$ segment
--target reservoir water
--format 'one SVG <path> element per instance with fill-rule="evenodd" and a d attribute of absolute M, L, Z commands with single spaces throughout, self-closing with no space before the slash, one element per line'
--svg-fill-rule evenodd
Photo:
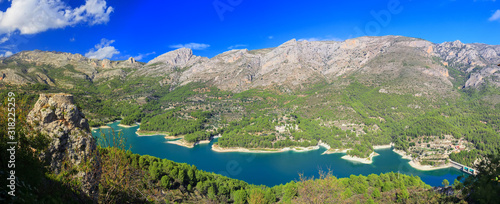
<path fill-rule="evenodd" d="M 127 147 L 131 144 L 131 152 L 143 155 L 148 155 L 197 166 L 197 168 L 205 171 L 218 173 L 233 178 L 242 180 L 252 184 L 271 186 L 287 183 L 300 178 L 299 174 L 309 177 L 319 177 L 319 170 L 326 171 L 330 170 L 335 177 L 348 177 L 352 174 L 359 175 L 379 174 L 389 172 L 399 172 L 405 174 L 418 176 L 426 183 L 432 186 L 440 186 L 444 178 L 451 182 L 463 173 L 457 169 L 451 168 L 429 171 L 420 171 L 411 167 L 407 161 L 390 149 L 384 149 L 374 150 L 380 155 L 373 158 L 373 164 L 355 163 L 342 159 L 343 153 L 322 155 L 326 148 L 305 152 L 295 152 L 291 151 L 279 153 L 241 153 L 235 152 L 219 153 L 211 150 L 211 146 L 217 139 L 208 144 L 201 144 L 192 148 L 188 148 L 168 143 L 164 136 L 139 136 L 135 133 L 139 127 L 123 128 L 118 126 L 119 122 L 107 124 L 117 132 L 121 132 L 127 141 Z M 111 128 L 99 129 L 106 134 L 110 134 Z M 99 130 L 92 131 L 94 137 L 99 137 Z"/>

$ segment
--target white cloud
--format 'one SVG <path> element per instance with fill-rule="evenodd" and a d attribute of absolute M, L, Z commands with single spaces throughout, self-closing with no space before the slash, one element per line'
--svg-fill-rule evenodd
<path fill-rule="evenodd" d="M 0 39 L 0 44 L 2 44 L 9 40 L 9 37 L 5 36 Z"/>
<path fill-rule="evenodd" d="M 497 11 L 489 18 L 489 21 L 495 21 L 500 19 L 500 9 L 499 10 L 495 10 Z"/>
<path fill-rule="evenodd" d="M 74 42 L 76 39 L 73 37 L 69 39 L 70 42 Z"/>
<path fill-rule="evenodd" d="M 75 25 L 79 23 L 87 23 L 91 25 L 107 23 L 109 20 L 109 15 L 114 9 L 106 4 L 106 0 L 86 0 L 84 5 L 73 9 L 60 0 L 11 0 L 11 6 L 5 11 L 0 11 L 0 34 L 8 34 L 18 31 L 22 34 L 36 34 L 51 29 L 62 28 Z"/>
<path fill-rule="evenodd" d="M 4 54 L 0 54 L 0 57 L 8 57 L 14 54 L 10 51 L 6 51 Z"/>
<path fill-rule="evenodd" d="M 268 36 L 268 39 L 273 39 L 275 37 L 273 36 Z"/>
<path fill-rule="evenodd" d="M 300 41 L 343 41 L 342 39 L 334 37 L 328 37 L 324 38 L 320 37 L 314 37 L 310 38 L 302 38 L 297 40 Z"/>
<path fill-rule="evenodd" d="M 247 47 L 249 45 L 243 44 L 238 44 L 230 46 L 229 45 L 228 49 L 231 50 L 239 48 Z"/>
<path fill-rule="evenodd" d="M 211 46 L 207 44 L 197 43 L 189 43 L 187 44 L 182 44 L 172 45 L 168 47 L 177 49 L 182 48 L 188 48 L 194 50 L 203 50 Z"/>
<path fill-rule="evenodd" d="M 137 54 L 139 55 L 132 57 L 136 60 L 142 60 L 143 58 L 153 54 L 157 54 L 155 52 L 151 52 L 152 53 L 141 54 Z"/>
<path fill-rule="evenodd" d="M 110 45 L 115 42 L 113 41 L 115 40 L 108 40 L 104 38 L 103 38 L 99 44 L 95 45 L 95 49 L 88 50 L 90 51 L 85 54 L 85 57 L 95 59 L 105 59 L 105 58 L 109 59 L 113 57 L 113 55 L 121 53 L 113 46 Z"/>

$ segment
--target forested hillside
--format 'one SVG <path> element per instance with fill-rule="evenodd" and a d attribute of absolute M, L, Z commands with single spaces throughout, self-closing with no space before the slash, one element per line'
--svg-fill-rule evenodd
<path fill-rule="evenodd" d="M 490 203 L 500 188 L 497 181 L 500 170 L 498 164 L 498 155 L 489 157 L 490 162 L 477 166 L 481 174 L 475 177 L 469 177 L 464 184 L 457 181 L 452 183 L 457 195 L 449 196 L 436 192 L 417 177 L 393 173 L 363 176 L 352 175 L 348 178 L 337 178 L 326 172 L 321 173 L 321 178 L 304 178 L 281 185 L 271 187 L 250 185 L 245 182 L 200 170 L 191 165 L 178 163 L 146 155 L 139 155 L 126 151 L 119 134 L 114 135 L 115 139 L 104 140 L 99 149 L 101 160 L 102 173 L 99 188 L 99 202 L 106 203 L 168 203 L 175 202 L 210 203 L 325 203 L 339 202 L 346 203 L 366 202 L 371 203 L 391 203 L 395 202 L 408 203 L 451 203 L 475 200 L 481 203 Z M 46 149 L 47 141 L 44 135 L 31 133 L 27 135 L 25 122 L 27 113 L 31 109 L 38 95 L 21 92 L 16 95 L 17 107 L 16 118 L 19 122 L 16 129 L 19 144 L 17 150 L 17 170 L 19 197 L 6 197 L 6 185 L 2 185 L 2 193 L 0 198 L 7 202 L 36 203 L 72 202 L 83 203 L 93 202 L 78 190 L 79 183 L 74 182 L 71 169 L 55 174 L 47 169 L 43 161 L 38 160 L 37 155 Z M 239 125 L 251 123 L 264 130 L 270 118 L 245 119 L 240 123 L 233 122 L 229 127 L 239 127 L 248 132 L 254 132 L 258 130 Z M 7 148 L 6 117 L 0 117 L 1 148 Z M 211 116 L 208 112 L 195 111 L 190 116 L 198 119 Z M 0 114 L 6 113 L 6 106 L 2 105 Z M 2 156 L 2 163 L 6 163 L 6 158 Z M 4 165 L 1 172 L 7 172 Z M 6 98 L 2 104 L 7 104 Z M 6 92 L 1 92 L 4 97 Z"/>

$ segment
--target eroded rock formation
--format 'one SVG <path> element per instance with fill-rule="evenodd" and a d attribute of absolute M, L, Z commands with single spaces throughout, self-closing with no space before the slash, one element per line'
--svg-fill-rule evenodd
<path fill-rule="evenodd" d="M 34 107 L 27 117 L 27 121 L 35 131 L 39 131 L 43 134 L 48 135 L 50 143 L 46 151 L 44 151 L 39 157 L 48 164 L 49 168 L 56 174 L 60 174 L 64 172 L 69 173 L 72 178 L 78 181 L 81 185 L 81 190 L 96 201 L 98 194 L 98 187 L 101 171 L 100 160 L 95 139 L 91 135 L 87 121 L 83 113 L 80 112 L 74 103 L 72 95 L 60 93 L 61 94 L 41 94 Z"/>

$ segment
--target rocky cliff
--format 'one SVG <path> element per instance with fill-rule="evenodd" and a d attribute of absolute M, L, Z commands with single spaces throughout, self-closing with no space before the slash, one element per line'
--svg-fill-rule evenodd
<path fill-rule="evenodd" d="M 74 103 L 72 94 L 60 94 L 41 94 L 34 107 L 27 116 L 27 121 L 35 131 L 39 131 L 43 134 L 48 135 L 50 142 L 48 149 L 40 155 L 40 158 L 47 163 L 49 167 L 55 174 L 68 173 L 72 179 L 74 179 L 81 184 L 80 189 L 96 201 L 98 194 L 98 184 L 101 172 L 100 159 L 97 149 L 96 142 L 89 131 L 89 126 L 85 117 L 78 109 Z"/>

